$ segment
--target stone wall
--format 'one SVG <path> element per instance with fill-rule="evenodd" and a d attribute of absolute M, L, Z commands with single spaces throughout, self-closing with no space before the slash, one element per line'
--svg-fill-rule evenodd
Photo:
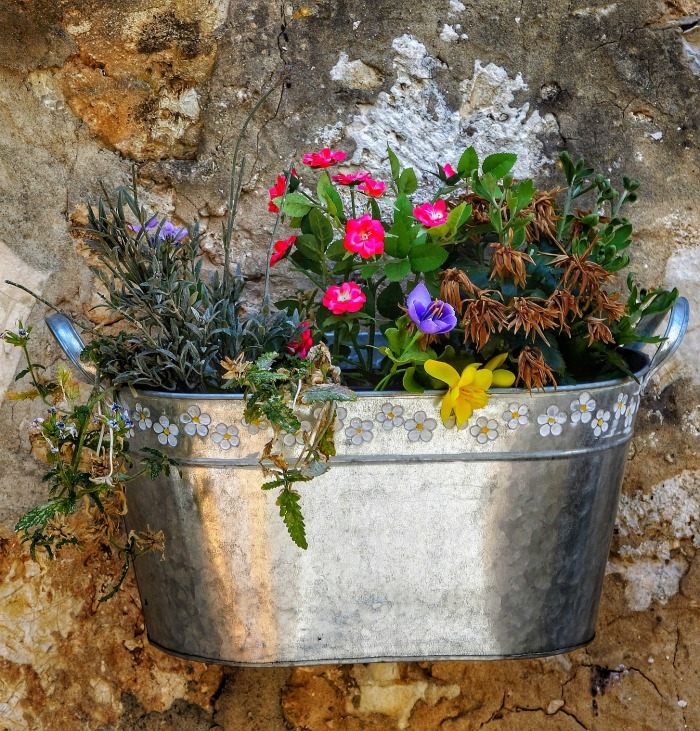
<path fill-rule="evenodd" d="M 249 168 L 234 256 L 255 281 L 261 277 L 271 222 L 266 210 L 267 189 L 290 158 L 324 143 L 346 148 L 353 161 L 380 172 L 386 140 L 419 169 L 435 158 L 452 163 L 469 138 L 482 154 L 505 149 L 519 153 L 518 173 L 552 179 L 557 151 L 566 148 L 616 177 L 624 172 L 643 181 L 640 201 L 632 213 L 638 231 L 632 266 L 645 285 L 677 285 L 690 300 L 694 315 L 700 306 L 698 89 L 700 84 L 700 7 L 696 0 L 621 0 L 610 2 L 443 0 L 315 0 L 308 3 L 233 0 L 0 0 L 0 279 L 20 280 L 57 304 L 83 314 L 96 303 L 93 285 L 70 230 L 99 181 L 124 183 L 135 161 L 148 204 L 177 220 L 196 219 L 211 232 L 204 247 L 213 264 L 222 260 L 217 231 L 222 217 L 234 135 L 256 95 L 289 63 L 292 83 L 265 106 L 246 145 Z M 27 433 L 34 407 L 4 398 L 19 364 L 9 350 L 0 356 L 0 690 L 0 728 L 15 731 L 97 731 L 174 729 L 348 731 L 513 729 L 671 731 L 700 728 L 700 496 L 700 385 L 700 336 L 695 314 L 683 348 L 647 391 L 631 452 L 595 642 L 583 650 L 548 659 L 504 662 L 399 663 L 291 669 L 229 669 L 176 660 L 148 646 L 134 583 L 106 606 L 94 603 L 98 591 L 119 570 L 113 558 L 101 552 L 76 553 L 59 565 L 31 561 L 12 535 L 13 521 L 40 496 L 41 466 L 29 455 Z M 0 327 L 24 318 L 36 324 L 37 345 L 47 365 L 60 358 L 41 323 L 45 311 L 17 290 L 0 284 Z"/>

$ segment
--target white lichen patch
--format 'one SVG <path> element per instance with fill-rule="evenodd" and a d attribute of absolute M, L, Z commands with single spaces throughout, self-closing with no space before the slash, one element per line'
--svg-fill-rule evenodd
<path fill-rule="evenodd" d="M 444 24 L 442 29 L 439 35 L 440 40 L 444 42 L 449 43 L 459 40 L 459 34 L 454 27 L 448 24 Z"/>
<path fill-rule="evenodd" d="M 696 26 L 681 35 L 681 39 L 682 55 L 684 60 L 694 74 L 700 75 L 700 27 Z"/>
<path fill-rule="evenodd" d="M 653 559 L 642 559 L 630 564 L 609 563 L 607 573 L 620 575 L 626 581 L 625 596 L 629 609 L 636 611 L 644 611 L 650 607 L 652 599 L 664 604 L 678 592 L 680 581 L 688 569 L 688 564 L 681 556 L 667 562 Z"/>
<path fill-rule="evenodd" d="M 378 70 L 366 64 L 361 60 L 350 61 L 347 53 L 341 51 L 338 61 L 330 72 L 331 79 L 340 82 L 349 88 L 359 90 L 376 88 L 382 85 L 383 78 Z"/>
<path fill-rule="evenodd" d="M 199 94 L 195 88 L 186 88 L 179 92 L 174 93 L 166 89 L 162 89 L 158 102 L 158 111 L 157 118 L 151 130 L 151 138 L 170 145 L 182 139 L 190 128 L 199 121 L 201 111 Z"/>
<path fill-rule="evenodd" d="M 618 5 L 617 2 L 602 6 L 591 6 L 573 10 L 573 16 L 580 17 L 592 16 L 598 19 L 607 17 L 617 9 Z"/>
<path fill-rule="evenodd" d="M 359 703 L 356 705 L 348 701 L 347 712 L 354 715 L 377 713 L 396 719 L 398 729 L 404 729 L 408 727 L 410 717 L 415 704 L 420 700 L 433 707 L 442 699 L 451 699 L 460 695 L 460 686 L 455 684 L 444 685 L 426 679 L 416 680 L 401 680 L 397 663 L 383 663 L 381 664 L 357 665 L 353 667 L 352 674 L 357 684 L 359 692 Z"/>
<path fill-rule="evenodd" d="M 620 574 L 626 581 L 625 595 L 630 609 L 638 611 L 648 608 L 653 600 L 664 603 L 678 592 L 679 582 L 687 570 L 688 564 L 684 556 L 678 552 L 682 540 L 692 540 L 694 547 L 700 547 L 700 472 L 685 470 L 679 474 L 654 486 L 648 491 L 638 491 L 632 496 L 622 495 L 617 520 L 617 531 L 622 540 L 617 556 L 612 558 L 608 565 L 608 573 Z"/>
<path fill-rule="evenodd" d="M 449 0 L 449 15 L 456 15 L 464 11 L 467 7 L 459 0 Z"/>
<path fill-rule="evenodd" d="M 547 168 L 551 162 L 543 153 L 542 137 L 559 132 L 553 115 L 541 116 L 537 110 L 530 112 L 528 103 L 516 104 L 515 93 L 528 90 L 520 73 L 512 79 L 504 68 L 476 60 L 473 76 L 461 83 L 462 100 L 459 110 L 450 109 L 439 85 L 433 78 L 433 72 L 441 63 L 429 55 L 424 44 L 412 35 L 403 35 L 393 41 L 395 81 L 390 91 L 378 94 L 375 104 L 360 106 L 360 111 L 345 128 L 345 133 L 356 143 L 356 151 L 351 162 L 384 176 L 388 175 L 387 143 L 396 151 L 405 166 L 413 166 L 417 173 L 434 168 L 436 163 L 455 165 L 466 146 L 473 144 L 482 158 L 494 152 L 511 151 L 519 155 L 514 171 L 515 177 L 526 177 Z M 328 139 L 330 131 L 340 131 L 335 127 L 322 131 L 321 136 Z M 422 186 L 430 185 L 431 180 L 424 176 Z"/>

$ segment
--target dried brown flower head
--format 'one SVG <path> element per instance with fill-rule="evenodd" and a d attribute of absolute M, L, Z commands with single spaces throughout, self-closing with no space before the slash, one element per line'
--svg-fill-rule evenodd
<path fill-rule="evenodd" d="M 460 290 L 464 290 L 467 295 L 472 296 L 478 296 L 481 290 L 473 284 L 465 272 L 457 269 L 448 269 L 441 273 L 442 282 L 440 292 L 440 299 L 453 307 L 457 313 L 461 313 L 464 300 Z"/>
<path fill-rule="evenodd" d="M 564 331 L 568 334 L 570 333 L 570 328 L 567 322 L 568 315 L 580 316 L 581 314 L 576 297 L 568 290 L 562 290 L 558 289 L 550 295 L 547 301 L 548 309 L 556 311 L 558 320 L 559 330 Z"/>
<path fill-rule="evenodd" d="M 507 309 L 503 303 L 490 296 L 496 292 L 492 290 L 481 290 L 476 298 L 467 301 L 464 307 L 462 323 L 465 329 L 465 339 L 470 338 L 476 346 L 476 350 L 481 350 L 488 341 L 492 333 L 500 331 L 507 326 Z"/>
<path fill-rule="evenodd" d="M 595 262 L 587 260 L 593 245 L 592 243 L 588 250 L 581 256 L 574 254 L 562 254 L 552 258 L 551 265 L 565 270 L 559 285 L 560 289 L 579 290 L 578 300 L 584 309 L 589 307 L 594 299 L 598 298 L 602 288 L 605 284 L 618 281 L 618 277 L 613 273 L 608 271 Z"/>
<path fill-rule="evenodd" d="M 250 361 L 246 361 L 244 354 L 242 352 L 235 360 L 227 357 L 219 363 L 225 369 L 221 377 L 225 380 L 233 379 L 238 380 L 244 378 L 251 365 Z"/>
<path fill-rule="evenodd" d="M 148 524 L 146 530 L 138 533 L 131 531 L 128 537 L 129 541 L 133 540 L 139 552 L 144 553 L 152 551 L 159 551 L 164 559 L 165 543 L 165 539 L 162 531 L 153 531 Z"/>
<path fill-rule="evenodd" d="M 552 189 L 536 193 L 530 205 L 523 210 L 521 214 L 528 215 L 532 214 L 534 218 L 525 228 L 526 239 L 528 243 L 534 241 L 545 239 L 555 241 L 557 237 L 557 225 L 560 219 L 556 212 L 554 205 L 556 195 L 562 190 L 556 187 Z"/>
<path fill-rule="evenodd" d="M 526 262 L 534 263 L 531 257 L 527 253 L 502 244 L 498 242 L 494 242 L 490 246 L 493 251 L 491 265 L 493 270 L 490 279 L 498 276 L 504 279 L 512 278 L 517 286 L 526 287 Z"/>
<path fill-rule="evenodd" d="M 544 330 L 557 327 L 558 321 L 558 311 L 549 301 L 531 297 L 514 297 L 510 304 L 510 315 L 507 328 L 515 334 L 522 328 L 526 336 L 534 338 L 537 333 L 549 345 Z"/>
<path fill-rule="evenodd" d="M 525 346 L 521 351 L 518 360 L 518 371 L 516 385 L 522 382 L 529 391 L 536 389 L 543 389 L 546 385 L 551 384 L 556 387 L 556 381 L 554 373 L 550 367 L 546 364 L 542 352 L 539 348 L 531 346 Z"/>
<path fill-rule="evenodd" d="M 475 224 L 481 224 L 490 222 L 489 212 L 491 208 L 491 203 L 486 199 L 474 193 L 471 193 L 460 197 L 459 201 L 466 201 L 467 204 L 472 206 L 472 219 Z"/>
<path fill-rule="evenodd" d="M 614 344 L 614 339 L 608 326 L 603 319 L 592 316 L 588 316 L 586 320 L 589 336 L 589 345 L 593 345 L 593 342 L 600 341 L 607 343 Z"/>
<path fill-rule="evenodd" d="M 602 289 L 598 294 L 598 298 L 595 307 L 596 312 L 603 318 L 609 321 L 618 321 L 625 315 L 627 310 L 625 302 L 621 300 L 621 293 L 610 293 Z"/>

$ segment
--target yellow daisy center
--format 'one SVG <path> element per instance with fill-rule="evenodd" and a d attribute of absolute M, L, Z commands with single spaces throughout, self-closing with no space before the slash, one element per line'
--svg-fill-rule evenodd
<path fill-rule="evenodd" d="M 483 426 L 481 430 L 482 433 L 487 434 L 489 432 L 489 428 L 487 426 Z"/>
<path fill-rule="evenodd" d="M 423 430 L 424 427 L 423 424 L 419 423 L 417 423 L 415 427 L 415 429 L 420 430 L 418 431 Z"/>
<path fill-rule="evenodd" d="M 513 418 L 517 418 L 519 415 L 520 414 L 516 411 L 512 411 L 511 414 L 511 415 Z"/>

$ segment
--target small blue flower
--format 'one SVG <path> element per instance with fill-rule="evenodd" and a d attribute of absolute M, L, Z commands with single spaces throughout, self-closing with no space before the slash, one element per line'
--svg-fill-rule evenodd
<path fill-rule="evenodd" d="M 118 403 L 114 402 L 113 401 L 110 408 L 113 413 L 115 413 L 121 411 L 121 407 Z"/>
<path fill-rule="evenodd" d="M 124 420 L 124 424 L 126 428 L 131 428 L 134 426 L 134 422 L 129 418 L 127 416 Z"/>
<path fill-rule="evenodd" d="M 110 429 L 118 429 L 119 425 L 117 421 L 112 419 L 106 421 L 107 425 Z"/>
<path fill-rule="evenodd" d="M 64 429 L 65 427 L 65 422 L 62 420 L 60 420 L 56 422 L 56 427 L 60 429 Z"/>
<path fill-rule="evenodd" d="M 56 408 L 52 406 L 47 408 L 47 412 L 50 414 L 56 414 Z"/>
<path fill-rule="evenodd" d="M 24 337 L 28 335 L 28 333 L 25 329 L 21 328 L 18 329 L 18 334 L 20 337 Z"/>

